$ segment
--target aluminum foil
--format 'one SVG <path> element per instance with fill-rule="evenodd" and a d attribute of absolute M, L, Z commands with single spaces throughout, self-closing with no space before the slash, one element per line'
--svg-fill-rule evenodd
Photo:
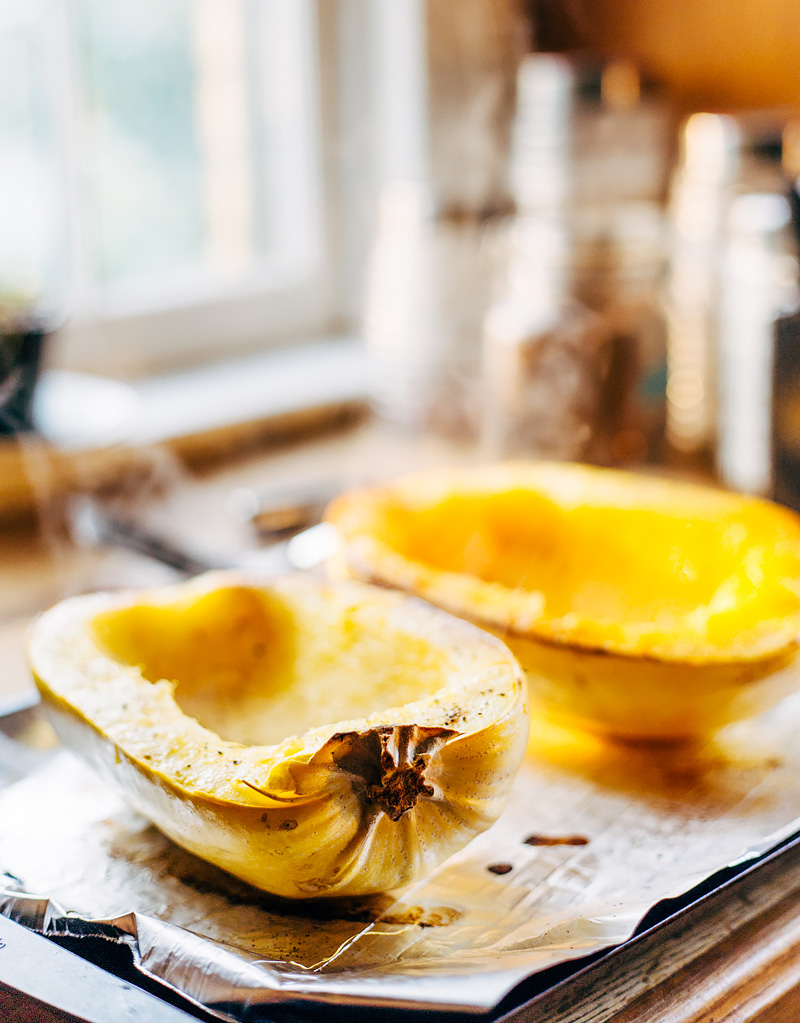
<path fill-rule="evenodd" d="M 0 910 L 42 930 L 72 926 L 78 917 L 112 923 L 135 944 L 142 968 L 201 1003 L 236 1017 L 254 1004 L 304 1000 L 487 1012 L 524 978 L 540 970 L 621 943 L 631 935 L 645 912 L 662 899 L 681 895 L 722 868 L 759 855 L 800 828 L 800 697 L 798 693 L 758 720 L 728 728 L 703 746 L 647 747 L 615 745 L 543 724 L 536 725 L 506 811 L 498 823 L 423 881 L 406 890 L 372 898 L 289 903 L 256 891 L 172 844 L 66 752 L 0 795 L 0 867 L 18 879 L 0 899 Z M 37 898 L 21 898 L 12 888 L 37 893 Z"/>

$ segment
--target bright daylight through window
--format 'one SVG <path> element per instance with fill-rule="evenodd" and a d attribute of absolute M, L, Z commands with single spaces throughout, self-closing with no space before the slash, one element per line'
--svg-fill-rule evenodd
<path fill-rule="evenodd" d="M 324 242 L 322 236 L 316 6 L 306 0 L 2 0 L 0 16 L 0 291 L 34 296 L 68 313 L 67 344 L 77 365 L 133 371 L 177 363 L 190 351 L 205 357 L 241 347 L 269 330 L 286 336 L 312 330 L 323 322 Z"/>

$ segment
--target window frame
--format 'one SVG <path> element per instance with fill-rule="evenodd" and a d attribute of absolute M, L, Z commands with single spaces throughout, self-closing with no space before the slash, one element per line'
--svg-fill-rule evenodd
<path fill-rule="evenodd" d="M 374 199 L 372 137 L 360 128 L 370 116 L 369 56 L 374 18 L 374 0 L 309 0 L 313 45 L 310 108 L 316 112 L 313 145 L 319 185 L 312 204 L 318 227 L 318 243 L 311 263 L 300 269 L 262 262 L 255 273 L 227 288 L 217 287 L 211 297 L 195 285 L 165 300 L 163 296 L 87 301 L 87 288 L 75 273 L 67 285 L 74 298 L 58 334 L 51 360 L 58 367 L 125 377 L 142 376 L 351 330 L 358 317 L 361 275 L 369 243 L 371 224 L 368 213 Z M 53 15 L 50 46 L 59 105 L 60 143 L 66 185 L 64 194 L 70 266 L 86 266 L 81 216 L 78 153 L 80 130 L 74 107 L 74 71 L 69 52 L 58 54 L 52 40 L 58 31 L 67 39 L 73 30 L 69 0 L 50 0 Z M 354 165 L 364 168 L 357 186 L 343 182 Z M 351 60 L 353 52 L 368 55 L 361 63 Z"/>

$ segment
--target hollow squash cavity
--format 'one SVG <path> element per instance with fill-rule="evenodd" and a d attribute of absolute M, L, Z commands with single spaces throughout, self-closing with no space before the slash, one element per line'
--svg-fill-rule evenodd
<path fill-rule="evenodd" d="M 357 574 L 408 588 L 450 610 L 501 627 L 585 647 L 668 658 L 709 660 L 766 656 L 794 639 L 800 627 L 800 529 L 796 515 L 767 502 L 680 483 L 575 466 L 528 463 L 486 467 L 412 477 L 392 486 L 346 495 L 333 505 L 330 516 L 342 535 L 346 556 Z"/>
<path fill-rule="evenodd" d="M 420 699 L 438 690 L 448 667 L 447 658 L 424 641 L 386 625 L 377 633 L 373 617 L 362 606 L 335 608 L 321 606 L 310 620 L 296 614 L 286 602 L 267 590 L 241 586 L 221 588 L 179 603 L 130 606 L 97 616 L 92 624 L 98 647 L 122 665 L 137 666 L 146 680 L 153 683 L 165 680 L 173 683 L 175 700 L 182 710 L 223 739 L 248 745 L 270 745 L 328 723 L 363 716 L 365 707 L 372 713 Z"/>

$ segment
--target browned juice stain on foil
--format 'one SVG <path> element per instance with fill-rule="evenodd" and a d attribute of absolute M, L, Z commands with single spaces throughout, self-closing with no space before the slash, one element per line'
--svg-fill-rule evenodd
<path fill-rule="evenodd" d="M 404 925 L 415 924 L 422 927 L 446 927 L 463 917 L 463 912 L 451 907 L 439 906 L 426 908 L 418 906 L 404 907 L 398 906 L 396 910 L 389 911 L 380 916 L 380 923 Z"/>
<path fill-rule="evenodd" d="M 510 873 L 513 869 L 513 865 L 506 863 L 499 863 L 495 864 L 487 865 L 487 870 L 492 873 L 498 875 L 504 875 Z"/>
<path fill-rule="evenodd" d="M 553 836 L 548 836 L 537 834 L 532 834 L 523 839 L 524 844 L 537 847 L 542 846 L 584 846 L 589 844 L 589 838 L 579 835 Z"/>

